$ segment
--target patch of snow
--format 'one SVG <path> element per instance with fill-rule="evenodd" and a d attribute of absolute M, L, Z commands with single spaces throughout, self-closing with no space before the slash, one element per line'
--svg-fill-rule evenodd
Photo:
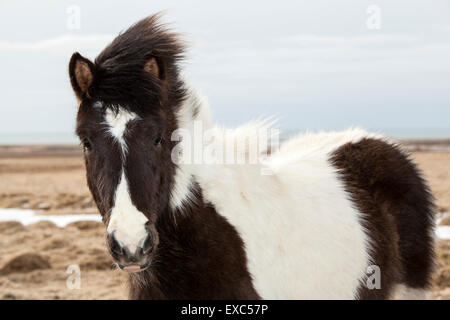
<path fill-rule="evenodd" d="M 102 222 L 100 214 L 83 214 L 61 215 L 36 215 L 34 210 L 24 209 L 0 209 L 0 222 L 5 221 L 17 221 L 23 224 L 23 225 L 27 225 L 41 221 L 48 221 L 52 222 L 59 227 L 65 227 L 67 224 L 78 221 L 95 221 Z M 439 239 L 446 240 L 450 240 L 450 226 L 437 226 L 436 230 L 436 234 Z"/>
<path fill-rule="evenodd" d="M 439 239 L 446 240 L 450 240 L 450 226 L 438 226 L 436 229 L 436 234 Z"/>
<path fill-rule="evenodd" d="M 48 221 L 52 222 L 59 227 L 65 227 L 67 224 L 78 221 L 97 221 L 101 222 L 101 218 L 100 214 L 82 214 L 60 215 L 36 215 L 34 210 L 22 209 L 0 209 L 0 222 L 5 221 L 17 221 L 23 224 L 23 225 L 27 225 L 41 221 Z"/>

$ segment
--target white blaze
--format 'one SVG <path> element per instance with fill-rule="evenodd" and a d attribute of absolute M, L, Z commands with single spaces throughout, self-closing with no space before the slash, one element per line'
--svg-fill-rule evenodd
<path fill-rule="evenodd" d="M 124 172 L 122 172 L 121 179 L 117 188 L 115 198 L 115 203 L 112 210 L 107 230 L 109 234 L 114 231 L 116 239 L 121 242 L 124 246 L 128 247 L 132 254 L 134 253 L 140 241 L 145 237 L 147 233 L 145 228 L 145 224 L 148 220 L 143 213 L 138 210 L 133 204 L 130 197 L 127 180 Z"/>
<path fill-rule="evenodd" d="M 122 167 L 121 177 L 115 193 L 115 199 L 114 206 L 111 211 L 111 215 L 107 229 L 108 233 L 115 231 L 115 238 L 133 253 L 142 239 L 146 237 L 147 233 L 145 228 L 145 224 L 148 220 L 143 213 L 138 210 L 133 204 L 130 196 L 128 182 L 126 177 L 124 168 Z M 123 154 L 123 162 L 125 162 L 127 147 L 124 138 L 124 134 L 128 123 L 133 120 L 138 119 L 138 115 L 120 108 L 117 114 L 108 109 L 105 116 L 105 121 L 108 126 L 109 132 L 120 144 Z"/>
<path fill-rule="evenodd" d="M 124 139 L 124 135 L 126 128 L 127 124 L 132 120 L 140 118 L 134 113 L 120 108 L 118 113 L 116 115 L 111 109 L 107 109 L 105 117 L 105 121 L 108 126 L 109 133 L 119 142 L 125 157 L 125 155 L 127 150 L 127 146 Z"/>

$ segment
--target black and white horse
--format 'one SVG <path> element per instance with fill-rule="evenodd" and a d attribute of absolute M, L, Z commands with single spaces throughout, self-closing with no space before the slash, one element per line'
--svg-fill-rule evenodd
<path fill-rule="evenodd" d="M 120 35 L 92 62 L 75 52 L 69 64 L 70 79 L 79 103 L 76 131 L 83 145 L 88 184 L 107 229 L 108 247 L 118 266 L 129 273 L 130 299 L 374 299 L 422 297 L 429 284 L 433 268 L 434 208 L 431 194 L 419 171 L 404 151 L 386 139 L 359 129 L 336 132 L 299 135 L 285 142 L 261 161 L 239 164 L 222 161 L 208 163 L 175 161 L 190 153 L 189 144 L 180 145 L 184 138 L 178 140 L 174 132 L 195 133 L 198 122 L 212 134 L 200 142 L 208 145 L 246 136 L 243 146 L 238 153 L 249 159 L 251 139 L 259 129 L 266 129 L 266 124 L 256 122 L 231 130 L 212 125 L 207 104 L 180 76 L 179 63 L 183 56 L 183 46 L 176 35 L 159 23 L 157 15 L 142 20 Z"/>

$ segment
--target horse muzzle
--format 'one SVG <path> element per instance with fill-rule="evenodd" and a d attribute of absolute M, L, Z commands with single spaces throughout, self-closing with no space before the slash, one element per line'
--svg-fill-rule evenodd
<path fill-rule="evenodd" d="M 151 257 L 156 245 L 151 232 L 148 232 L 146 236 L 141 239 L 136 247 L 127 247 L 124 243 L 117 239 L 115 230 L 108 234 L 108 244 L 110 252 L 115 261 L 121 270 L 128 272 L 140 272 L 148 268 L 151 263 Z"/>

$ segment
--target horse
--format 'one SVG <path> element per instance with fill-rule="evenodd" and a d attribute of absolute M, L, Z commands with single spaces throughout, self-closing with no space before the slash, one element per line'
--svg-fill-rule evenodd
<path fill-rule="evenodd" d="M 274 148 L 250 146 L 259 131 L 274 126 L 266 121 L 254 121 L 230 130 L 213 124 L 207 100 L 188 84 L 180 67 L 185 58 L 186 46 L 181 36 L 161 21 L 160 15 L 156 14 L 141 20 L 120 34 L 92 61 L 75 52 L 70 59 L 69 76 L 78 104 L 76 131 L 82 145 L 88 186 L 106 227 L 106 244 L 116 266 L 128 274 L 129 299 L 381 299 L 426 298 L 434 265 L 434 231 L 435 209 L 433 197 L 423 176 L 408 154 L 398 143 L 380 135 L 356 128 L 335 132 L 300 133 Z M 209 138 L 199 141 L 208 146 L 216 142 L 216 154 L 220 153 L 220 145 L 231 139 L 244 137 L 240 149 L 234 145 L 229 149 L 242 156 L 244 163 L 224 161 L 180 161 L 191 155 L 189 137 L 178 132 L 193 134 L 199 124 L 210 131 Z M 248 161 L 253 154 L 257 154 L 257 161 Z"/>

